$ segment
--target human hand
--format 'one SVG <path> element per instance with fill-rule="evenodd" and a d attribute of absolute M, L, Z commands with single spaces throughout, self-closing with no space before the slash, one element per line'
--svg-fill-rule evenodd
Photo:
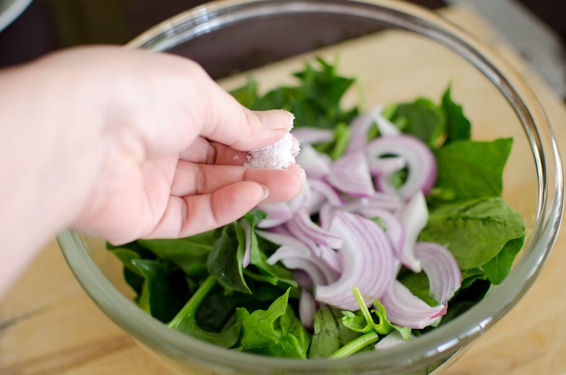
<path fill-rule="evenodd" d="M 176 56 L 116 47 L 90 47 L 57 53 L 30 64 L 0 74 L 0 100 L 4 105 L 4 124 L 0 129 L 0 139 L 10 140 L 0 152 L 1 160 L 12 160 L 0 170 L 0 179 L 11 182 L 0 197 L 6 209 L 0 218 L 0 225 L 5 223 L 1 240 L 20 252 L 11 259 L 16 263 L 30 249 L 38 246 L 59 230 L 71 226 L 81 231 L 119 244 L 139 238 L 166 238 L 187 236 L 228 223 L 238 218 L 262 201 L 275 202 L 289 199 L 297 193 L 301 183 L 300 170 L 296 165 L 284 170 L 245 169 L 242 165 L 249 150 L 262 148 L 279 140 L 291 127 L 292 115 L 284 111 L 253 112 L 244 108 L 212 81 L 197 64 Z"/>

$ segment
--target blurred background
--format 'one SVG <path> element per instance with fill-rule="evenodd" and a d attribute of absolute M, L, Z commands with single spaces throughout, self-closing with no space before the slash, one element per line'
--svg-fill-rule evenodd
<path fill-rule="evenodd" d="M 0 0 L 0 68 L 28 61 L 55 50 L 78 45 L 107 43 L 122 45 L 152 26 L 176 14 L 203 3 L 197 0 Z M 550 85 L 561 98 L 566 99 L 566 0 L 412 0 L 410 1 L 436 10 L 457 3 L 464 3 L 474 8 L 492 24 L 497 30 Z"/>

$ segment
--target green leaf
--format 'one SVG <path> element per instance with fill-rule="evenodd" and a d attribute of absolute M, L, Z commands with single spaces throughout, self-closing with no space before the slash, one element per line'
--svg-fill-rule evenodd
<path fill-rule="evenodd" d="M 279 357 L 303 358 L 307 358 L 307 352 L 310 342 L 310 337 L 308 333 L 294 313 L 292 308 L 288 304 L 289 288 L 285 293 L 274 301 L 267 310 L 257 310 L 250 314 L 246 309 L 240 308 L 237 311 L 239 319 L 242 323 L 242 335 L 240 344 L 243 351 L 256 353 Z"/>
<path fill-rule="evenodd" d="M 226 348 L 230 348 L 236 344 L 240 336 L 241 324 L 234 316 L 223 328 L 220 332 L 212 332 L 202 329 L 198 324 L 196 319 L 197 313 L 203 302 L 217 282 L 213 276 L 209 276 L 183 307 L 168 324 L 168 327 L 187 334 L 204 341 Z"/>
<path fill-rule="evenodd" d="M 342 311 L 343 316 L 342 321 L 345 327 L 353 331 L 360 333 L 366 333 L 373 329 L 370 324 L 369 324 L 361 311 L 358 311 L 355 313 L 351 311 Z"/>
<path fill-rule="evenodd" d="M 331 354 L 323 353 L 332 358 L 340 358 L 347 357 L 363 350 L 373 350 L 373 346 L 369 345 L 378 342 L 380 335 L 386 335 L 393 330 L 398 330 L 404 339 L 409 339 L 410 335 L 411 329 L 394 325 L 387 319 L 385 308 L 377 299 L 374 303 L 375 308 L 368 309 L 358 288 L 354 286 L 353 293 L 355 298 L 360 308 L 358 312 L 343 311 L 342 325 L 360 335 L 352 339 L 336 348 L 336 340 L 331 341 L 332 346 L 326 345 L 323 348 L 327 350 L 331 348 L 335 349 Z M 373 315 L 377 318 L 377 322 L 374 320 Z"/>
<path fill-rule="evenodd" d="M 188 289 L 182 273 L 178 268 L 167 262 L 142 259 L 132 259 L 131 264 L 144 279 L 142 289 L 138 301 L 138 305 L 147 312 L 157 319 L 163 322 L 169 321 L 181 308 L 188 297 Z"/>
<path fill-rule="evenodd" d="M 149 250 L 160 258 L 165 259 L 177 265 L 190 277 L 194 277 L 203 276 L 206 271 L 206 265 L 209 254 L 213 249 L 216 241 L 217 231 L 212 231 L 206 232 L 189 237 L 177 239 L 167 239 L 137 240 L 139 245 Z"/>
<path fill-rule="evenodd" d="M 458 140 L 468 140 L 471 136 L 471 123 L 465 115 L 461 105 L 453 101 L 451 94 L 451 87 L 449 86 L 443 94 L 441 107 L 445 114 L 446 122 L 446 138 L 445 143 L 449 143 Z"/>
<path fill-rule="evenodd" d="M 389 110 L 389 119 L 406 134 L 412 135 L 420 139 L 432 148 L 437 147 L 443 136 L 445 131 L 445 117 L 444 113 L 435 103 L 428 99 L 424 98 L 419 98 L 412 102 L 399 104 Z"/>
<path fill-rule="evenodd" d="M 445 244 L 455 257 L 462 270 L 472 269 L 482 266 L 500 253 L 509 241 L 521 239 L 524 235 L 524 226 L 521 215 L 499 197 L 489 197 L 451 203 L 443 205 L 431 210 L 428 223 L 420 235 L 420 240 Z"/>
<path fill-rule="evenodd" d="M 511 270 L 516 257 L 523 245 L 524 237 L 519 238 L 508 241 L 498 255 L 493 258 L 481 267 L 484 271 L 487 278 L 490 282 L 496 285 L 501 283 L 509 273 Z"/>
<path fill-rule="evenodd" d="M 351 137 L 351 132 L 349 126 L 343 123 L 340 123 L 335 126 L 334 131 L 334 136 L 332 141 L 319 144 L 315 146 L 315 149 L 320 152 L 326 153 L 334 160 L 338 159 L 343 155 L 347 148 Z"/>
<path fill-rule="evenodd" d="M 142 259 L 139 253 L 129 248 L 112 247 L 109 251 L 115 255 L 124 265 L 123 272 L 124 278 L 127 284 L 135 291 L 136 295 L 135 301 L 139 304 L 139 295 L 142 293 L 144 281 L 144 278 L 141 272 L 132 264 L 132 260 L 137 259 Z"/>
<path fill-rule="evenodd" d="M 248 80 L 246 84 L 230 92 L 233 97 L 242 105 L 248 107 L 252 107 L 257 100 L 258 92 L 258 85 L 256 80 L 252 78 Z"/>
<path fill-rule="evenodd" d="M 343 123 L 348 124 L 359 112 L 358 108 L 342 109 L 341 102 L 344 95 L 356 81 L 352 78 L 337 75 L 336 64 L 329 63 L 320 58 L 316 60 L 317 65 L 305 64 L 303 70 L 293 74 L 298 80 L 297 85 L 282 86 L 275 88 L 262 96 L 257 94 L 257 87 L 254 82 L 249 82 L 245 85 L 233 91 L 232 94 L 243 104 L 252 109 L 261 110 L 280 108 L 288 110 L 295 115 L 295 127 L 305 126 L 332 129 L 338 124 Z"/>
<path fill-rule="evenodd" d="M 430 293 L 429 282 L 428 278 L 425 272 L 421 272 L 417 273 L 409 271 L 403 272 L 398 276 L 398 280 L 404 285 L 417 297 L 422 300 L 430 306 L 434 306 L 438 305 L 438 301 L 433 298 Z"/>
<path fill-rule="evenodd" d="M 234 222 L 223 227 L 221 234 L 216 242 L 212 251 L 209 255 L 207 263 L 209 273 L 215 276 L 220 283 L 228 292 L 235 290 L 243 293 L 252 294 L 244 278 L 242 264 L 245 247 L 245 235 L 241 227 Z"/>
<path fill-rule="evenodd" d="M 504 167 L 508 158 L 512 144 L 512 138 L 506 138 L 488 142 L 472 141 L 455 141 L 440 148 L 435 151 L 438 169 L 435 189 L 439 190 L 454 200 L 461 200 L 486 196 L 501 196 L 503 183 L 502 179 Z"/>
<path fill-rule="evenodd" d="M 297 283 L 294 279 L 291 271 L 280 264 L 271 264 L 267 263 L 268 255 L 260 248 L 258 239 L 255 233 L 255 229 L 258 222 L 267 218 L 267 214 L 265 212 L 258 210 L 252 210 L 243 217 L 236 225 L 240 226 L 239 230 L 243 233 L 242 225 L 249 225 L 251 233 L 250 264 L 256 267 L 260 274 L 255 274 L 250 270 L 248 268 L 244 274 L 259 281 L 267 282 L 273 285 L 278 285 L 282 284 L 289 286 L 297 287 Z M 246 223 L 242 222 L 244 219 Z M 245 238 L 243 243 L 245 244 Z"/>
<path fill-rule="evenodd" d="M 343 323 L 342 316 L 342 312 L 329 306 L 323 306 L 314 314 L 314 332 L 309 350 L 309 358 L 328 358 L 341 347 L 355 339 L 361 336 L 361 334 L 347 328 Z"/>

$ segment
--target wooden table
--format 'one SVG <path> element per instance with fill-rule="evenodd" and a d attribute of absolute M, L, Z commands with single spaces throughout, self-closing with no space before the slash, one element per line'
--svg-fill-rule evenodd
<path fill-rule="evenodd" d="M 0 375 L 56 374 L 61 375 L 130 375 L 149 375 L 172 374 L 141 349 L 135 342 L 104 315 L 85 294 L 69 270 L 54 240 L 38 256 L 16 285 L 0 303 Z M 441 373 L 447 375 L 487 374 L 524 375 L 542 374 L 551 375 L 566 374 L 566 294 L 562 289 L 566 284 L 566 272 L 562 269 L 566 263 L 566 237 L 561 233 L 548 263 L 541 275 L 522 301 L 501 321 L 484 335 L 456 362 Z M 526 66 L 516 54 L 500 41 L 483 19 L 469 9 L 460 7 L 443 11 L 444 15 L 496 46 L 526 79 L 542 102 L 554 127 L 562 150 L 566 150 L 566 109 L 563 102 Z"/>

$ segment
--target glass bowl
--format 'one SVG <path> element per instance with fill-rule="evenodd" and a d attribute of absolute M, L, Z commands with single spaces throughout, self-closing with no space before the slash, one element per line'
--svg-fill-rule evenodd
<path fill-rule="evenodd" d="M 450 82 L 454 97 L 462 104 L 473 125 L 474 139 L 514 138 L 513 150 L 506 167 L 503 196 L 524 218 L 527 230 L 524 248 L 511 273 L 500 285 L 493 287 L 483 301 L 450 322 L 401 346 L 382 352 L 361 353 L 349 358 L 328 360 L 295 360 L 271 358 L 225 350 L 169 329 L 137 307 L 132 301 L 132 293 L 123 281 L 121 265 L 105 248 L 104 241 L 84 236 L 70 229 L 57 237 L 67 261 L 78 280 L 97 305 L 124 330 L 165 363 L 185 374 L 430 374 L 454 357 L 499 320 L 520 300 L 539 274 L 553 246 L 562 217 L 563 187 L 562 166 L 550 126 L 538 102 L 521 78 L 490 49 L 434 13 L 402 1 L 300 0 L 236 0 L 212 2 L 188 11 L 163 22 L 129 43 L 129 47 L 165 51 L 194 59 L 228 89 L 244 81 L 251 69 L 262 90 L 287 82 L 291 73 L 316 56 L 339 58 L 339 72 L 356 76 L 362 84 L 368 106 L 413 99 L 419 96 L 438 98 Z"/>

